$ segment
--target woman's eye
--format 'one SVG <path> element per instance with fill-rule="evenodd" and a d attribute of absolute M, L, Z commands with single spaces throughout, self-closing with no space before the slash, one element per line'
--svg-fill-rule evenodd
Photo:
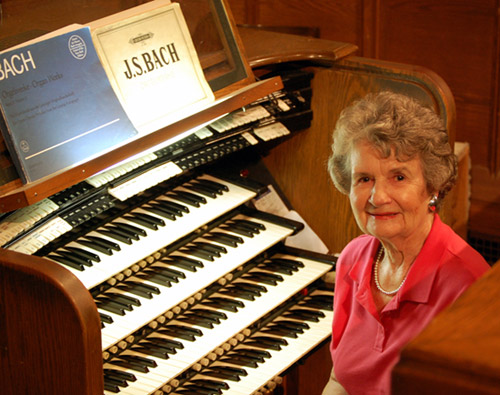
<path fill-rule="evenodd" d="M 357 181 L 360 183 L 366 183 L 370 181 L 370 178 L 368 177 L 362 177 Z"/>
<path fill-rule="evenodd" d="M 397 181 L 403 181 L 405 178 L 406 177 L 402 175 L 398 175 L 395 177 Z"/>

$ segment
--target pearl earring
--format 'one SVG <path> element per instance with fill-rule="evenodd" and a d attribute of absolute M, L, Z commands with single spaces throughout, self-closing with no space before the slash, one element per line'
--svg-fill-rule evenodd
<path fill-rule="evenodd" d="M 437 207 L 438 201 L 438 197 L 439 196 L 435 195 L 430 199 L 428 206 L 430 211 L 435 212 Z"/>

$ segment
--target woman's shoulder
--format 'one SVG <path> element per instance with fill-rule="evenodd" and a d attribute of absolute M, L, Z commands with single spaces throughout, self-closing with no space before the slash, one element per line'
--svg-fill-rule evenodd
<path fill-rule="evenodd" d="M 363 235 L 358 236 L 350 241 L 346 246 L 343 251 L 369 247 L 373 245 L 373 243 L 378 242 L 378 240 L 373 236 L 365 234 L 361 234 Z"/>
<path fill-rule="evenodd" d="M 489 265 L 481 254 L 472 247 L 466 241 L 453 231 L 451 227 L 443 223 L 439 226 L 441 232 L 440 237 L 444 240 L 442 254 L 444 261 L 453 266 L 453 270 L 457 270 L 457 265 L 467 272 L 475 277 L 479 276 L 489 269 Z"/>
<path fill-rule="evenodd" d="M 379 243 L 377 239 L 370 235 L 363 234 L 357 237 L 352 240 L 345 246 L 340 255 L 340 259 L 344 261 L 346 257 L 352 258 L 348 261 L 356 260 L 360 257 L 369 254 L 373 251 L 374 247 L 374 243 Z"/>

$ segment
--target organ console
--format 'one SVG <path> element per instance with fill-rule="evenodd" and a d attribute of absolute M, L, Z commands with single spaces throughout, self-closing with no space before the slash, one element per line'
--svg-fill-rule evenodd
<path fill-rule="evenodd" d="M 439 110 L 453 133 L 454 107 L 449 89 L 434 73 L 415 67 L 353 57 L 354 45 L 245 28 L 236 29 L 227 5 L 222 0 L 184 0 L 180 2 L 209 82 L 218 100 L 205 110 L 84 164 L 35 183 L 21 186 L 4 147 L 2 161 L 0 260 L 0 376 L 4 393 L 97 394 L 267 394 L 278 388 L 287 393 L 319 393 L 327 378 L 299 378 L 309 370 L 330 372 L 329 358 L 322 359 L 321 366 L 308 367 L 306 357 L 312 353 L 326 355 L 332 317 L 333 287 L 323 279 L 335 269 L 335 257 L 287 246 L 286 239 L 301 232 L 305 224 L 255 209 L 255 202 L 270 191 L 270 181 L 288 205 L 300 213 L 327 244 L 331 252 L 338 252 L 357 231 L 344 198 L 335 193 L 324 168 L 330 144 L 329 133 L 340 110 L 350 101 L 371 90 L 394 89 L 412 94 Z"/>

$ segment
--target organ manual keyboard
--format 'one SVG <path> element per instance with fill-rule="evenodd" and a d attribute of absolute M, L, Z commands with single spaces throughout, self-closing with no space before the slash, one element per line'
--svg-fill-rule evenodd
<path fill-rule="evenodd" d="M 44 260 L 25 260 L 29 270 L 41 271 L 35 277 L 43 277 L 46 270 L 64 271 L 90 299 L 88 316 L 79 323 L 80 347 L 88 348 L 81 354 L 76 353 L 71 359 L 94 373 L 80 372 L 81 381 L 72 373 L 51 369 L 58 374 L 46 383 L 43 372 L 28 385 L 31 389 L 64 392 L 68 386 L 81 388 L 82 393 L 129 394 L 172 393 L 257 393 L 264 388 L 274 388 L 285 370 L 329 337 L 333 295 L 325 286 L 321 278 L 334 268 L 334 258 L 284 246 L 285 239 L 302 231 L 303 224 L 253 209 L 252 201 L 268 191 L 266 185 L 241 176 L 230 156 L 279 139 L 308 126 L 312 117 L 310 106 L 310 71 L 291 70 L 280 77 L 283 87 L 225 115 L 74 184 L 35 203 L 5 215 L 0 222 L 2 249 Z M 11 391 L 22 386 L 12 368 L 22 369 L 27 359 L 9 356 L 10 368 L 3 373 Z M 66 334 L 73 337 L 72 331 L 50 320 L 52 340 L 58 343 Z M 38 306 L 49 315 L 58 313 L 60 300 L 47 298 Z M 3 284 L 14 279 L 9 273 L 10 265 L 2 267 Z M 9 338 L 6 345 L 8 355 L 17 350 Z M 32 288 L 53 287 L 36 279 Z M 46 347 L 40 338 L 40 355 L 46 353 Z M 18 332 L 29 353 L 35 352 Z M 42 364 L 37 361 L 27 364 L 43 370 Z M 68 282 L 50 274 L 51 281 Z M 67 297 L 71 300 L 76 294 L 74 290 Z M 22 286 L 31 287 L 25 278 Z"/>
<path fill-rule="evenodd" d="M 217 100 L 206 109 L 79 166 L 32 184 L 22 185 L 5 150 L 0 150 L 0 361 L 0 381 L 3 393 L 78 394 L 265 394 L 278 387 L 287 394 L 320 393 L 331 369 L 328 351 L 333 299 L 331 285 L 322 280 L 335 269 L 334 257 L 287 246 L 291 236 L 304 234 L 304 224 L 256 209 L 256 201 L 277 192 L 288 207 L 300 213 L 335 253 L 357 233 L 344 196 L 338 198 L 324 168 L 330 147 L 329 134 L 342 107 L 369 91 L 389 88 L 403 91 L 427 102 L 442 114 L 453 133 L 454 107 L 446 86 L 435 75 L 416 68 L 349 57 L 357 49 L 354 45 L 247 29 L 237 31 L 224 0 L 179 0 L 205 74 Z M 50 17 L 30 19 L 29 6 L 8 12 L 11 3 L 5 3 L 0 41 L 18 44 L 4 32 L 19 33 L 19 26 L 31 26 L 54 30 Z M 102 17 L 95 12 L 112 12 L 136 1 L 105 2 L 90 0 L 91 5 L 74 10 L 83 19 Z M 310 377 L 302 381 L 296 376 L 318 356 Z M 61 0 L 38 3 L 49 13 L 61 7 Z M 42 32 L 21 32 L 24 40 Z M 74 23 L 70 12 L 64 24 Z"/>

